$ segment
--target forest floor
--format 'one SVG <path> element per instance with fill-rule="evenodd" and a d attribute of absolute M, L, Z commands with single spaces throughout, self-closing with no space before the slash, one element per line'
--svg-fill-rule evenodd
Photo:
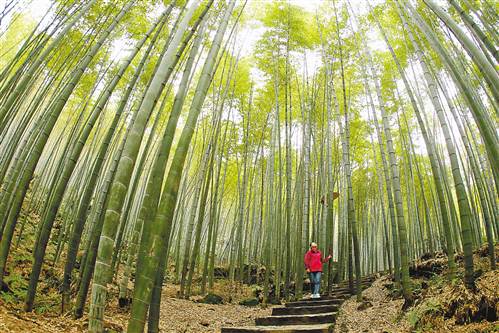
<path fill-rule="evenodd" d="M 254 325 L 256 317 L 261 317 L 270 316 L 271 312 L 271 307 L 263 308 L 259 306 L 253 307 L 242 306 L 237 304 L 239 300 L 246 298 L 249 288 L 245 287 L 229 296 L 230 287 L 223 290 L 223 287 L 229 285 L 226 281 L 220 280 L 214 289 L 214 293 L 223 297 L 225 304 L 215 305 L 200 303 L 196 303 L 192 301 L 180 299 L 174 297 L 178 286 L 174 285 L 170 285 L 162 300 L 160 325 L 164 332 L 219 332 L 221 327 L 239 326 Z M 229 298 L 232 298 L 232 303 L 227 303 Z"/>
<path fill-rule="evenodd" d="M 499 270 L 490 270 L 486 246 L 474 254 L 475 273 L 477 277 L 475 290 L 471 291 L 465 288 L 462 278 L 463 272 L 462 254 L 456 256 L 458 267 L 457 277 L 449 282 L 446 277 L 448 270 L 446 256 L 442 253 L 437 253 L 434 258 L 426 258 L 420 259 L 413 264 L 410 271 L 415 298 L 414 304 L 404 309 L 404 301 L 399 292 L 395 287 L 391 275 L 385 275 L 378 278 L 370 287 L 363 291 L 363 302 L 357 302 L 354 296 L 344 302 L 337 319 L 335 331 L 343 333 L 350 332 L 367 332 L 372 333 L 383 332 L 453 332 L 460 333 L 471 332 L 476 333 L 499 332 Z M 499 245 L 496 245 L 496 253 L 499 253 Z"/>
<path fill-rule="evenodd" d="M 169 284 L 164 287 L 161 304 L 160 328 L 162 332 L 181 332 L 185 333 L 206 332 L 219 332 L 221 327 L 230 326 L 236 326 L 253 325 L 255 318 L 270 315 L 271 309 L 267 308 L 242 306 L 237 304 L 239 300 L 244 299 L 251 291 L 249 287 L 238 287 L 238 292 L 231 288 L 226 281 L 220 280 L 215 283 L 214 292 L 224 298 L 224 304 L 206 304 L 200 302 L 200 297 L 195 297 L 191 300 L 179 299 L 175 297 L 178 290 L 178 285 Z M 35 333 L 70 332 L 86 332 L 88 325 L 88 313 L 79 319 L 74 319 L 70 313 L 62 314 L 56 310 L 52 293 L 37 297 L 39 305 L 33 313 L 27 313 L 22 310 L 22 302 L 15 302 L 6 298 L 4 293 L 0 299 L 0 333 L 21 333 L 30 332 Z M 112 290 L 110 294 L 111 301 L 105 313 L 105 327 L 111 332 L 125 332 L 129 316 L 129 309 L 122 309 L 118 306 L 117 297 L 117 290 Z M 233 303 L 228 303 L 230 298 Z M 47 308 L 42 308 L 44 303 Z M 228 290 L 232 290 L 231 295 Z"/>
<path fill-rule="evenodd" d="M 337 318 L 335 327 L 337 332 L 406 332 L 410 331 L 410 326 L 407 320 L 403 318 L 399 319 L 404 300 L 400 298 L 392 299 L 389 295 L 389 291 L 382 286 L 392 279 L 388 276 L 384 276 L 374 281 L 372 286 L 363 291 L 363 304 L 372 305 L 365 309 L 359 308 L 360 306 L 355 297 L 350 298 L 342 304 L 338 318 Z"/>
<path fill-rule="evenodd" d="M 73 319 L 72 312 L 60 313 L 61 296 L 59 289 L 62 280 L 65 257 L 64 251 L 54 266 L 54 259 L 56 248 L 55 243 L 49 244 L 44 266 L 42 270 L 36 296 L 34 311 L 30 313 L 23 312 L 23 303 L 28 284 L 32 260 L 32 251 L 36 229 L 39 218 L 33 214 L 27 215 L 21 217 L 27 219 L 22 239 L 9 255 L 6 274 L 0 293 L 0 333 L 25 333 L 86 332 L 88 325 L 88 302 L 86 311 L 83 317 L 79 319 Z M 270 308 L 238 306 L 239 301 L 253 297 L 255 286 L 230 283 L 227 279 L 216 279 L 214 284 L 213 293 L 223 298 L 223 304 L 209 304 L 201 303 L 201 296 L 196 296 L 197 288 L 195 284 L 191 300 L 176 298 L 179 286 L 173 283 L 173 268 L 169 272 L 169 282 L 164 285 L 162 294 L 160 328 L 162 332 L 181 332 L 185 333 L 208 332 L 218 332 L 222 326 L 241 326 L 254 324 L 254 318 L 270 315 Z M 128 307 L 120 308 L 118 304 L 118 289 L 114 283 L 110 286 L 109 295 L 109 302 L 105 312 L 105 326 L 109 332 L 125 332 L 130 312 Z M 128 289 L 131 293 L 133 286 L 131 282 Z M 118 275 L 116 282 L 120 279 Z"/>

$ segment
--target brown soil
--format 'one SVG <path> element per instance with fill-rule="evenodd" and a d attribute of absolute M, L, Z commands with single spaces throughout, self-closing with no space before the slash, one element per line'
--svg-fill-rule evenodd
<path fill-rule="evenodd" d="M 23 211 L 22 217 L 27 219 L 26 227 L 21 243 L 9 255 L 4 287 L 6 292 L 0 294 L 0 333 L 25 333 L 86 332 L 88 325 L 88 314 L 77 320 L 73 319 L 71 311 L 60 315 L 61 295 L 59 291 L 63 269 L 62 265 L 65 261 L 65 251 L 55 266 L 51 262 L 55 251 L 54 247 L 49 244 L 44 266 L 42 270 L 33 313 L 27 313 L 22 310 L 25 293 L 31 268 L 32 256 L 31 252 L 34 242 L 34 236 L 39 218 L 34 214 L 25 216 Z M 223 298 L 224 304 L 220 305 L 197 303 L 202 297 L 196 296 L 197 288 L 193 290 L 194 296 L 189 300 L 177 299 L 178 285 L 168 283 L 164 286 L 162 295 L 160 327 L 161 332 L 218 332 L 222 326 L 236 326 L 254 324 L 254 318 L 270 315 L 270 308 L 264 309 L 260 307 L 246 307 L 237 305 L 240 300 L 253 297 L 253 291 L 251 287 L 237 283 L 231 283 L 226 279 L 220 279 L 216 281 L 212 292 Z M 129 308 L 120 308 L 118 304 L 118 289 L 115 282 L 109 289 L 109 302 L 105 312 L 105 327 L 111 332 L 125 332 L 129 317 Z M 134 284 L 130 282 L 129 286 L 130 294 Z M 120 271 L 116 281 L 120 280 L 122 272 Z M 193 284 L 197 286 L 198 281 Z"/>
<path fill-rule="evenodd" d="M 229 303 L 217 305 L 198 303 L 194 301 L 174 298 L 178 289 L 177 285 L 169 285 L 164 287 L 161 309 L 160 328 L 162 332 L 188 332 L 192 333 L 199 332 L 219 332 L 222 326 L 241 326 L 254 324 L 254 318 L 270 315 L 270 308 L 264 309 L 260 307 L 247 307 Z M 32 313 L 26 313 L 20 309 L 20 305 L 15 306 L 5 303 L 0 299 L 0 333 L 21 333 L 30 332 L 35 333 L 70 332 L 85 332 L 88 325 L 88 318 L 87 314 L 82 318 L 78 320 L 73 319 L 70 313 L 64 315 L 48 312 L 42 314 Z M 120 309 L 115 296 L 106 311 L 105 326 L 109 329 L 116 332 L 124 332 L 128 321 L 129 314 L 128 310 Z M 240 288 L 241 293 L 235 295 L 243 296 L 249 293 L 249 287 Z M 219 290 L 228 283 L 223 281 L 216 284 L 215 290 Z M 224 302 L 228 295 L 223 295 Z M 239 297 L 233 299 L 238 302 Z"/>
<path fill-rule="evenodd" d="M 394 289 L 391 276 L 384 276 L 376 280 L 371 287 L 363 291 L 363 300 L 360 304 L 353 296 L 343 304 L 336 322 L 335 332 L 439 332 L 476 333 L 499 332 L 499 269 L 490 271 L 486 248 L 485 246 L 474 253 L 474 266 L 476 274 L 481 276 L 476 278 L 476 288 L 472 290 L 465 288 L 463 281 L 462 255 L 455 256 L 458 266 L 457 277 L 450 282 L 447 277 L 448 271 L 446 256 L 441 252 L 433 258 L 426 258 L 416 261 L 411 268 L 411 276 L 414 287 L 415 300 L 414 305 L 403 312 L 404 301 Z M 499 245 L 496 245 L 496 253 L 499 253 Z"/>
<path fill-rule="evenodd" d="M 376 280 L 372 286 L 363 291 L 363 303 L 358 303 L 354 297 L 353 297 L 344 302 L 340 310 L 339 316 L 336 321 L 335 332 L 346 332 L 410 332 L 410 325 L 403 317 L 402 307 L 404 302 L 403 299 L 391 299 L 389 290 L 384 287 L 385 284 L 390 282 L 387 275 Z"/>
<path fill-rule="evenodd" d="M 201 303 L 196 304 L 190 301 L 172 298 L 163 298 L 161 308 L 161 315 L 160 326 L 163 332 L 219 332 L 221 327 L 230 326 L 237 326 L 254 325 L 255 318 L 270 315 L 270 309 L 263 309 L 259 307 L 246 307 L 234 304 L 218 305 L 203 304 Z"/>

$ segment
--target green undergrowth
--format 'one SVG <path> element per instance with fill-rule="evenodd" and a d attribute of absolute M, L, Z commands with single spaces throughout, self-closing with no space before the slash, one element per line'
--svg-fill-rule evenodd
<path fill-rule="evenodd" d="M 26 208 L 29 202 L 23 203 L 23 210 L 20 216 L 21 221 L 25 221 L 24 228 L 21 235 L 17 229 L 13 239 L 13 246 L 8 258 L 7 267 L 4 278 L 4 283 L 0 292 L 0 302 L 13 309 L 20 310 L 22 309 L 28 287 L 30 274 L 33 261 L 32 250 L 35 241 L 39 217 L 33 213 L 25 214 Z M 54 266 L 53 261 L 53 255 L 55 252 L 55 243 L 49 242 L 47 249 L 47 255 L 43 266 L 37 291 L 37 295 L 33 311 L 38 314 L 57 313 L 60 311 L 60 296 L 59 289 L 61 284 L 62 272 L 62 260 L 59 260 Z"/>

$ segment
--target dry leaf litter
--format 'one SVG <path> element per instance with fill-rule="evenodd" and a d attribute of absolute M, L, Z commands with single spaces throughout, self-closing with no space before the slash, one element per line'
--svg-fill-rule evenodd
<path fill-rule="evenodd" d="M 192 300 L 179 299 L 174 297 L 178 290 L 178 286 L 169 284 L 164 287 L 161 308 L 160 326 L 161 332 L 189 333 L 204 332 L 219 332 L 221 327 L 230 326 L 236 326 L 253 325 L 255 318 L 270 315 L 272 308 L 250 307 L 236 305 L 240 298 L 244 297 L 251 292 L 247 286 L 244 290 L 237 292 L 232 291 L 232 295 L 228 295 L 229 289 L 222 295 L 226 304 L 216 305 L 200 303 Z M 61 316 L 56 313 L 46 313 L 42 314 L 32 313 L 25 313 L 20 306 L 14 306 L 4 303 L 0 297 L 0 333 L 55 333 L 63 332 L 74 333 L 85 332 L 88 327 L 88 316 L 86 312 L 83 318 L 77 320 L 73 319 L 70 312 Z M 110 332 L 125 332 L 129 316 L 129 311 L 119 308 L 116 299 L 117 290 L 111 290 L 112 300 L 106 309 L 105 326 Z M 226 288 L 227 282 L 221 281 L 215 287 L 217 291 Z M 235 303 L 227 303 L 231 297 Z M 201 297 L 193 297 L 195 301 Z"/>
<path fill-rule="evenodd" d="M 335 332 L 367 332 L 371 333 L 384 332 L 410 332 L 410 325 L 403 317 L 402 307 L 404 302 L 404 299 L 391 299 L 388 290 L 384 288 L 384 284 L 390 282 L 388 277 L 385 276 L 373 282 L 372 286 L 363 291 L 363 303 L 358 303 L 354 296 L 344 302 L 340 309 L 339 315 L 336 321 Z M 366 308 L 362 310 L 358 309 L 361 304 L 365 304 Z"/>

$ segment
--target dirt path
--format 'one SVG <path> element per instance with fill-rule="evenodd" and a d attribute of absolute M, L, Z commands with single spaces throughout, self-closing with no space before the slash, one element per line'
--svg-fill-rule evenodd
<path fill-rule="evenodd" d="M 331 295 L 324 295 L 319 299 L 306 298 L 301 300 L 286 303 L 284 307 L 273 307 L 271 316 L 257 318 L 255 321 L 256 325 L 252 325 L 237 327 L 226 327 L 222 328 L 222 333 L 261 333 L 265 332 L 270 333 L 329 333 L 333 332 L 334 324 L 338 314 L 338 309 L 345 299 L 349 298 L 351 294 L 345 283 L 333 288 Z M 371 284 L 372 278 L 363 278 L 361 287 L 366 288 Z"/>

